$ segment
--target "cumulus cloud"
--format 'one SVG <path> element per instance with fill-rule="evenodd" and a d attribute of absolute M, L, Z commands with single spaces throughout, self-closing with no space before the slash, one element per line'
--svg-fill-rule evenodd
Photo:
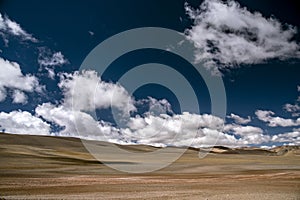
<path fill-rule="evenodd" d="M 194 9 L 187 4 L 184 5 L 187 13 L 194 23 L 191 29 L 186 30 L 186 35 L 188 40 L 192 41 L 197 50 L 195 53 L 195 62 L 203 62 L 206 68 L 212 71 L 213 74 L 220 74 L 220 70 L 237 67 L 242 64 L 251 64 L 260 63 L 270 59 L 277 59 L 284 60 L 290 58 L 299 58 L 300 54 L 299 50 L 300 46 L 292 39 L 296 33 L 296 28 L 291 25 L 283 24 L 278 20 L 272 17 L 266 18 L 257 12 L 252 13 L 245 8 L 241 7 L 238 2 L 231 0 L 225 2 L 220 0 L 205 0 L 198 9 Z"/>
<path fill-rule="evenodd" d="M 131 118 L 128 124 L 128 129 L 122 129 L 121 131 L 125 138 L 129 138 L 142 144 L 150 144 L 156 146 L 164 146 L 168 145 L 183 146 L 190 145 L 197 146 L 214 145 L 218 138 L 218 134 L 212 134 L 210 139 L 204 140 L 203 141 L 203 137 L 209 137 L 202 131 L 205 129 L 212 131 L 214 130 L 219 131 L 223 128 L 224 121 L 217 117 L 207 114 L 201 115 L 184 112 L 183 114 L 179 114 L 171 116 L 166 114 L 161 114 L 158 116 L 154 116 L 150 114 L 144 117 L 138 116 L 134 118 Z M 195 135 L 198 139 L 194 141 Z"/>
<path fill-rule="evenodd" d="M 8 44 L 8 36 L 15 36 L 20 38 L 21 40 L 34 42 L 38 42 L 38 40 L 28 33 L 16 22 L 8 18 L 10 17 L 6 16 L 3 16 L 0 12 L 0 34 L 2 37 L 5 43 Z"/>
<path fill-rule="evenodd" d="M 0 130 L 8 133 L 27 134 L 36 135 L 49 135 L 50 133 L 50 125 L 39 118 L 26 111 L 13 111 L 9 113 L 1 112 L 0 113 Z"/>
<path fill-rule="evenodd" d="M 236 122 L 224 125 L 224 120 L 218 117 L 208 114 L 194 114 L 186 112 L 179 114 L 172 113 L 171 106 L 167 100 L 158 100 L 150 97 L 142 101 L 149 103 L 149 111 L 142 114 L 138 114 L 134 112 L 129 115 L 125 126 L 120 127 L 112 124 L 101 119 L 95 119 L 89 112 L 96 108 L 101 109 L 112 107 L 122 110 L 122 112 L 135 111 L 137 104 L 142 102 L 140 101 L 135 101 L 121 85 L 102 81 L 95 71 L 83 71 L 69 74 L 65 73 L 60 75 L 60 81 L 59 86 L 62 90 L 64 96 L 62 101 L 56 104 L 50 103 L 44 103 L 36 107 L 34 115 L 24 111 L 13 111 L 9 113 L 0 113 L 0 122 L 1 128 L 7 132 L 26 134 L 37 134 L 79 137 L 84 139 L 105 141 L 123 144 L 142 144 L 158 146 L 189 146 L 198 147 L 218 145 L 233 146 L 257 145 L 266 144 L 269 142 L 289 142 L 297 141 L 298 136 L 293 132 L 300 132 L 296 128 L 290 133 L 284 133 L 273 136 L 266 135 L 261 128 L 248 125 L 240 125 L 249 123 L 251 119 L 232 114 L 228 116 Z M 270 111 L 262 111 L 258 110 L 256 113 L 259 118 L 264 120 L 272 126 L 283 126 L 300 124 L 300 120 L 287 121 L 281 118 L 273 117 L 274 113 Z M 15 89 L 14 93 L 14 101 L 21 103 L 25 101 L 24 95 L 24 90 L 19 89 Z M 14 67 L 19 66 L 14 63 Z M 53 127 L 59 127 L 54 130 Z"/>
<path fill-rule="evenodd" d="M 60 76 L 61 80 L 59 86 L 62 90 L 64 94 L 64 102 L 67 106 L 77 110 L 86 111 L 92 111 L 96 109 L 100 109 L 112 107 L 116 108 L 121 111 L 125 113 L 136 110 L 134 104 L 134 100 L 124 87 L 118 84 L 110 83 L 102 81 L 98 75 L 96 71 L 85 71 L 79 72 L 77 71 L 72 74 L 64 73 Z"/>
<path fill-rule="evenodd" d="M 27 112 L 15 111 L 8 113 L 0 113 L 0 124 L 5 131 L 14 133 L 33 134 L 52 134 L 62 136 L 69 136 L 92 140 L 97 140 L 125 144 L 143 144 L 163 147 L 164 146 L 187 146 L 198 147 L 218 145 L 222 145 L 235 147 L 237 146 L 258 145 L 265 144 L 269 142 L 295 142 L 299 141 L 299 130 L 295 129 L 290 133 L 284 133 L 273 136 L 265 135 L 261 128 L 247 125 L 229 124 L 224 125 L 224 120 L 215 116 L 207 114 L 202 115 L 185 112 L 181 114 L 175 114 L 171 116 L 166 114 L 160 114 L 155 116 L 148 112 L 147 115 L 131 117 L 128 122 L 127 127 L 116 127 L 109 123 L 101 120 L 96 120 L 89 114 L 79 110 L 75 110 L 62 104 L 55 105 L 50 103 L 44 103 L 35 109 L 36 117 Z M 62 128 L 55 132 L 50 132 L 50 124 L 55 124 Z M 24 129 L 24 131 L 19 130 Z"/>
<path fill-rule="evenodd" d="M 233 144 L 233 137 L 224 135 L 223 133 L 219 132 L 223 126 L 223 120 L 217 117 L 210 115 L 199 115 L 187 113 L 170 116 L 165 114 L 161 114 L 158 116 L 148 115 L 143 117 L 139 116 L 131 117 L 126 128 L 117 128 L 106 122 L 95 120 L 90 114 L 80 111 L 71 109 L 62 105 L 54 105 L 49 103 L 45 103 L 38 106 L 35 111 L 37 115 L 41 117 L 50 123 L 54 123 L 62 127 L 62 130 L 54 135 L 79 137 L 81 138 L 131 144 L 133 143 L 160 146 L 184 146 L 188 145 L 197 146 L 210 146 L 215 144 L 218 138 L 219 133 L 225 137 L 231 138 L 231 142 L 227 141 L 227 144 Z M 196 136 L 196 140 L 194 142 L 194 136 Z"/>
<path fill-rule="evenodd" d="M 272 139 L 270 139 L 274 142 L 278 142 L 287 144 L 292 145 L 300 145 L 300 131 L 299 129 L 295 129 L 291 132 L 289 132 L 276 135 L 272 136 Z"/>
<path fill-rule="evenodd" d="M 244 126 L 233 124 L 227 124 L 226 126 L 225 124 L 224 130 L 225 132 L 232 133 L 235 135 L 240 136 L 241 138 L 240 142 L 247 145 L 250 144 L 259 144 L 268 142 L 270 140 L 270 136 L 266 135 L 263 134 L 263 130 L 261 128 L 252 126 Z"/>
<path fill-rule="evenodd" d="M 185 146 L 190 145 L 194 147 L 218 145 L 235 146 L 254 144 L 259 144 L 267 141 L 268 137 L 264 135 L 260 128 L 249 126 L 243 127 L 239 125 L 235 125 L 231 127 L 225 125 L 226 129 L 223 132 L 224 120 L 218 117 L 207 114 L 194 114 L 186 112 L 179 114 L 166 114 L 171 108 L 169 103 L 165 100 L 158 100 L 150 97 L 142 101 L 149 103 L 149 111 L 142 115 L 130 116 L 125 127 L 118 127 L 103 121 L 94 119 L 90 114 L 85 112 L 95 108 L 90 103 L 94 100 L 95 92 L 98 83 L 102 89 L 98 90 L 99 98 L 107 96 L 113 92 L 119 91 L 118 94 L 123 94 L 118 102 L 125 100 L 124 102 L 132 101 L 133 109 L 135 103 L 141 103 L 140 101 L 134 102 L 124 88 L 117 84 L 101 82 L 95 71 L 84 71 L 80 73 L 68 74 L 62 75 L 60 85 L 64 92 L 64 103 L 57 105 L 46 103 L 38 106 L 35 111 L 37 115 L 41 117 L 50 123 L 54 123 L 63 128 L 55 135 L 73 136 L 88 139 L 94 139 L 119 143 L 135 144 L 144 144 L 158 146 Z M 110 106 L 119 106 L 119 104 L 111 104 L 112 100 L 102 100 L 95 103 L 97 108 L 106 108 Z M 78 97 L 71 93 L 75 86 L 79 91 Z M 75 103 L 73 107 L 70 101 L 71 98 Z M 86 88 L 87 84 L 90 87 Z"/>
<path fill-rule="evenodd" d="M 2 101 L 6 99 L 7 95 L 7 90 L 9 90 L 13 91 L 13 95 L 12 95 L 14 104 L 15 103 L 25 103 L 27 99 L 27 95 L 23 92 L 31 92 L 35 91 L 40 92 L 42 91 L 42 86 L 40 86 L 38 80 L 35 76 L 28 74 L 24 75 L 21 71 L 20 67 L 18 63 L 9 61 L 4 59 L 0 57 L 0 101 Z"/>
<path fill-rule="evenodd" d="M 121 111 L 121 113 L 128 113 L 135 110 L 134 100 L 121 85 L 102 81 L 95 71 L 87 71 L 77 72 L 79 71 L 72 73 L 64 73 L 60 74 L 60 82 L 58 84 L 62 91 L 64 96 L 62 103 L 55 105 L 48 102 L 38 106 L 35 110 L 36 114 L 44 119 L 48 122 L 58 125 L 62 130 L 54 134 L 59 135 L 79 137 L 86 139 L 91 139 L 109 141 L 120 142 L 126 140 L 120 136 L 120 129 L 113 127 L 110 123 L 95 119 L 88 113 L 97 109 L 105 109 L 113 107 Z M 77 135 L 77 131 L 82 134 Z"/>
<path fill-rule="evenodd" d="M 149 105 L 149 109 L 151 113 L 152 111 L 152 114 L 163 113 L 167 113 L 167 112 L 171 113 L 173 112 L 171 106 L 171 104 L 165 99 L 158 100 L 154 98 L 150 97 L 148 98 L 150 103 Z"/>
<path fill-rule="evenodd" d="M 270 136 L 263 134 L 263 130 L 257 127 L 236 125 L 227 125 L 223 128 L 224 121 L 218 117 L 206 114 L 201 115 L 184 112 L 183 114 L 176 114 L 171 116 L 166 114 L 162 114 L 155 116 L 149 113 L 145 116 L 138 115 L 130 118 L 126 128 L 121 128 L 115 127 L 108 123 L 103 121 L 97 121 L 90 115 L 84 112 L 73 110 L 62 105 L 55 105 L 48 103 L 44 103 L 36 108 L 36 114 L 50 123 L 55 123 L 64 129 L 54 135 L 79 137 L 81 138 L 131 144 L 144 144 L 156 146 L 189 146 L 198 147 L 218 145 L 234 146 L 257 145 L 270 141 Z"/>
<path fill-rule="evenodd" d="M 226 133 L 211 129 L 203 128 L 202 130 L 203 134 L 203 137 L 196 137 L 194 140 L 194 144 L 191 146 L 198 147 L 207 146 L 211 146 L 211 145 L 215 138 L 217 138 L 216 144 L 214 145 L 219 145 L 231 147 L 244 146 L 246 146 L 245 145 L 242 140 L 237 138 L 236 136 L 232 135 Z M 203 144 L 207 144 L 208 145 L 203 145 Z"/>
<path fill-rule="evenodd" d="M 58 86 L 62 89 L 64 96 L 64 100 L 61 104 L 55 105 L 48 102 L 38 106 L 35 110 L 36 114 L 48 122 L 58 125 L 62 129 L 55 135 L 73 136 L 88 139 L 94 139 L 122 143 L 131 143 L 148 144 L 158 146 L 174 145 L 181 146 L 192 144 L 195 146 L 206 145 L 214 145 L 221 130 L 223 126 L 224 121 L 217 117 L 206 114 L 201 115 L 188 113 L 168 115 L 167 113 L 172 111 L 171 106 L 167 100 L 158 100 L 150 97 L 145 100 L 149 105 L 149 111 L 143 114 L 130 117 L 125 127 L 117 127 L 107 122 L 93 118 L 88 112 L 96 108 L 102 109 L 112 106 L 127 112 L 129 110 L 135 110 L 135 103 L 140 103 L 135 101 L 121 85 L 117 84 L 104 82 L 100 79 L 95 71 L 85 71 L 81 72 L 76 72 L 72 74 L 61 74 L 61 80 Z M 195 134 L 198 139 L 193 141 Z M 204 129 L 207 134 L 203 133 Z M 79 131 L 80 135 L 76 135 Z"/>
<path fill-rule="evenodd" d="M 232 119 L 233 119 L 235 123 L 240 124 L 247 124 L 251 122 L 251 118 L 249 115 L 247 118 L 243 118 L 235 114 L 231 113 L 228 117 L 227 115 L 227 118 Z"/>
<path fill-rule="evenodd" d="M 148 99 L 141 99 L 137 101 L 135 101 L 135 104 L 138 108 L 139 106 L 146 107 L 148 109 L 146 113 L 143 114 L 146 114 L 156 115 L 165 114 L 174 114 L 174 113 L 172 109 L 171 104 L 165 99 L 160 99 L 160 100 L 150 97 L 146 98 Z"/>
<path fill-rule="evenodd" d="M 120 129 L 113 127 L 110 123 L 94 119 L 88 112 L 98 109 L 104 109 L 114 107 L 123 112 L 127 112 L 135 110 L 134 101 L 132 97 L 128 93 L 121 85 L 102 81 L 95 71 L 86 71 L 78 72 L 70 73 L 64 73 L 60 74 L 60 80 L 59 84 L 64 96 L 62 104 L 55 105 L 48 102 L 38 106 L 35 110 L 36 114 L 44 119 L 48 122 L 58 125 L 61 129 L 56 135 L 72 136 L 87 139 L 91 139 L 108 141 L 120 143 L 125 141 L 127 139 L 121 138 Z M 75 134 L 79 131 L 80 135 Z"/>
<path fill-rule="evenodd" d="M 230 124 L 225 126 L 225 131 L 233 131 L 234 133 L 234 134 L 238 135 L 243 136 L 251 134 L 262 134 L 263 132 L 264 131 L 260 128 L 251 126 L 247 126 L 235 125 Z"/>
<path fill-rule="evenodd" d="M 287 119 L 276 116 L 275 118 L 275 115 L 274 117 L 275 113 L 271 111 L 257 110 L 255 113 L 259 120 L 263 121 L 268 123 L 268 126 L 273 127 L 282 126 L 280 127 L 298 126 L 300 125 L 300 118 L 299 118 L 295 120 L 291 119 Z"/>
<path fill-rule="evenodd" d="M 109 124 L 102 121 L 97 121 L 90 115 L 84 112 L 74 110 L 70 108 L 66 107 L 62 105 L 54 105 L 50 103 L 45 103 L 38 106 L 35 110 L 36 114 L 44 119 L 49 122 L 54 123 L 63 129 L 59 132 L 55 132 L 55 135 L 79 137 L 85 139 L 89 139 L 107 141 L 116 141 L 114 140 L 119 139 L 115 136 L 118 135 L 118 129 L 114 128 Z M 79 131 L 80 135 L 77 134 Z"/>

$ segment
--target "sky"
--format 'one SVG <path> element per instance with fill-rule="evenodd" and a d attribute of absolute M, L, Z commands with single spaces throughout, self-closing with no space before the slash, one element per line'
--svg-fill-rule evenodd
<path fill-rule="evenodd" d="M 157 146 L 209 146 L 213 145 L 236 146 L 257 146 L 268 147 L 280 145 L 300 145 L 300 67 L 299 6 L 293 1 L 266 0 L 262 2 L 257 0 L 223 1 L 218 0 L 194 1 L 174 0 L 130 1 L 33 1 L 1 0 L 0 5 L 0 128 L 4 133 L 67 136 L 107 141 L 124 144 L 147 144 Z M 149 48 L 138 49 L 121 55 L 110 64 L 102 74 L 92 69 L 81 70 L 84 62 L 93 49 L 117 34 L 133 29 L 146 27 L 157 27 L 175 31 L 183 40 L 178 43 L 170 44 L 165 49 Z M 194 67 L 198 65 L 204 70 L 209 80 L 221 80 L 225 91 L 225 100 L 219 99 L 225 106 L 224 116 L 214 113 L 210 86 Z M 140 76 L 133 76 L 129 83 L 161 78 L 163 82 L 172 81 L 171 85 L 164 85 L 154 81 L 150 84 L 141 85 L 133 91 L 122 82 L 123 75 L 131 73 L 136 69 L 142 69 Z M 180 48 L 185 44 L 191 44 L 193 49 L 185 52 L 194 59 L 189 61 L 167 49 Z M 122 41 L 118 43 L 119 47 L 108 47 L 107 52 L 117 52 L 117 49 L 140 40 L 142 35 L 134 41 Z M 187 94 L 180 80 L 186 80 L 196 98 L 196 104 Z M 149 63 L 157 63 L 169 66 L 168 70 L 162 72 L 163 66 L 150 66 L 149 73 L 139 66 Z M 106 55 L 97 55 L 97 64 L 101 65 Z M 157 40 L 163 38 L 159 33 L 151 36 Z M 150 74 L 156 70 L 156 75 Z"/>

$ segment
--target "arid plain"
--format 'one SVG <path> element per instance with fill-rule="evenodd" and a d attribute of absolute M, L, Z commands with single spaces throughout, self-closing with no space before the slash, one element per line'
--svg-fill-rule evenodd
<path fill-rule="evenodd" d="M 0 133 L 0 199 L 300 199 L 300 147 L 280 147 L 268 150 L 249 148 L 230 149 L 223 147 L 216 147 L 203 158 L 199 158 L 199 149 L 190 148 L 175 162 L 167 167 L 155 172 L 138 174 L 121 172 L 112 169 L 103 164 L 90 155 L 79 139 L 70 138 L 6 134 Z M 141 152 L 156 151 L 154 147 L 140 145 L 138 146 L 121 146 L 128 151 Z M 128 165 L 132 164 L 125 159 L 111 162 L 124 162 Z M 107 145 L 103 141 L 100 145 Z"/>

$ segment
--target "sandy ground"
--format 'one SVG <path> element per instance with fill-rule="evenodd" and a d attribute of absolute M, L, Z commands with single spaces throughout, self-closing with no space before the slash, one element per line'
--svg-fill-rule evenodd
<path fill-rule="evenodd" d="M 85 149 L 80 140 L 71 138 L 63 138 L 15 135 L 0 134 L 0 199 L 198 199 L 296 199 L 300 199 L 300 150 L 292 150 L 280 156 L 261 151 L 241 151 L 229 154 L 211 153 L 201 160 L 198 156 L 198 151 L 190 149 L 179 159 L 174 163 L 166 168 L 155 172 L 143 174 L 131 174 L 119 172 L 108 167 L 95 160 Z M 138 146 L 140 147 L 124 147 L 129 150 L 142 151 L 149 151 L 153 147 Z"/>

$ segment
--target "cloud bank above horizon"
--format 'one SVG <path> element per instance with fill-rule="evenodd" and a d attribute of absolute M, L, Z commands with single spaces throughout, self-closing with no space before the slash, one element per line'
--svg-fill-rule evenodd
<path fill-rule="evenodd" d="M 264 146 L 269 143 L 282 142 L 291 145 L 300 145 L 300 133 L 299 129 L 270 136 L 263 129 L 254 126 L 248 125 L 251 121 L 250 117 L 244 118 L 232 113 L 227 117 L 235 121 L 232 123 L 227 123 L 224 119 L 208 114 L 196 114 L 185 112 L 178 114 L 169 115 L 164 112 L 153 114 L 149 105 L 149 110 L 143 114 L 137 114 L 130 117 L 126 127 L 117 127 L 106 121 L 94 119 L 90 114 L 86 112 L 94 108 L 106 108 L 114 106 L 124 112 L 132 111 L 136 109 L 136 103 L 133 97 L 131 97 L 121 85 L 117 84 L 103 82 L 95 71 L 84 71 L 71 74 L 63 74 L 59 83 L 64 95 L 64 99 L 60 103 L 54 104 L 48 102 L 37 106 L 34 115 L 26 111 L 13 111 L 8 113 L 0 112 L 0 122 L 1 128 L 10 133 L 65 136 L 78 137 L 83 139 L 100 140 L 124 144 L 144 144 L 156 146 L 185 146 L 189 144 L 194 147 L 219 145 L 230 146 L 244 146 L 253 145 Z M 300 125 L 300 118 L 295 120 L 282 118 L 277 116 L 272 116 L 276 113 L 269 111 L 257 110 L 255 113 L 259 120 L 263 121 L 269 126 L 296 127 Z M 152 102 L 151 106 L 162 105 L 159 101 L 152 98 Z M 61 129 L 55 132 L 49 128 L 54 125 L 59 126 Z M 79 92 L 78 96 L 73 96 L 74 86 Z M 94 89 L 99 87 L 99 91 Z M 114 93 L 119 95 L 112 96 Z M 165 104 L 167 100 L 163 100 Z M 94 98 L 96 94 L 98 97 Z M 100 101 L 93 101 L 95 99 Z"/>

